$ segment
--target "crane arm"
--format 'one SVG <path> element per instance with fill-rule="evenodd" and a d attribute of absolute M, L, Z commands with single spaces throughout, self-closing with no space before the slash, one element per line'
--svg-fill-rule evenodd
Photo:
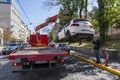
<path fill-rule="evenodd" d="M 42 28 L 48 25 L 48 23 L 53 22 L 55 22 L 59 16 L 59 14 L 55 15 L 47 19 L 46 22 L 43 23 L 37 26 L 36 25 L 35 31 L 37 31 Z"/>
<path fill-rule="evenodd" d="M 41 24 L 37 26 L 36 25 L 35 31 L 37 31 L 42 28 L 48 25 L 48 22 L 45 22 Z"/>

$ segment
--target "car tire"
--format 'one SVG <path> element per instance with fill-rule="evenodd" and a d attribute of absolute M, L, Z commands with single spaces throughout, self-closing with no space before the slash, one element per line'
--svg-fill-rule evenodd
<path fill-rule="evenodd" d="M 58 42 L 60 41 L 58 35 L 56 39 Z"/>
<path fill-rule="evenodd" d="M 2 51 L 3 55 L 7 55 L 5 54 L 7 53 L 3 52 Z"/>
<path fill-rule="evenodd" d="M 67 41 L 71 41 L 71 35 L 70 31 L 67 31 L 66 34 L 66 39 Z"/>
<path fill-rule="evenodd" d="M 87 41 L 92 41 L 93 39 L 93 37 L 89 37 L 88 36 Z"/>

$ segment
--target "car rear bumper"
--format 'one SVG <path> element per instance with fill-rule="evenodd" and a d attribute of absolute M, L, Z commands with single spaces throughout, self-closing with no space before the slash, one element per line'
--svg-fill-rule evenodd
<path fill-rule="evenodd" d="M 81 33 L 77 33 L 72 36 L 74 37 L 79 37 L 84 38 L 88 37 L 89 38 L 93 38 L 95 36 L 93 34 Z"/>

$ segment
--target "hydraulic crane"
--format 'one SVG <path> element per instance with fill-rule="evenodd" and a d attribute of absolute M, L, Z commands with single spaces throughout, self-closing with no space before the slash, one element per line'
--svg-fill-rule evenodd
<path fill-rule="evenodd" d="M 55 15 L 54 16 L 50 17 L 43 23 L 35 27 L 35 32 L 37 33 L 35 35 L 30 35 L 30 38 L 31 38 L 29 42 L 31 44 L 31 46 L 41 47 L 40 46 L 47 46 L 48 45 L 48 39 L 47 39 L 47 35 L 44 35 L 44 37 L 45 39 L 41 40 L 43 35 L 42 35 L 38 32 L 41 28 L 46 27 L 49 23 L 54 22 L 57 20 L 57 18 L 59 18 L 61 16 L 62 16 L 67 13 L 64 13 L 64 14 L 60 13 Z M 44 42 L 44 43 L 41 43 Z M 36 36 L 36 37 L 35 36 Z M 46 37 L 45 36 L 46 36 Z M 44 40 L 44 41 L 43 41 Z M 46 41 L 45 41 L 46 40 Z M 41 42 L 42 41 L 42 42 Z"/>

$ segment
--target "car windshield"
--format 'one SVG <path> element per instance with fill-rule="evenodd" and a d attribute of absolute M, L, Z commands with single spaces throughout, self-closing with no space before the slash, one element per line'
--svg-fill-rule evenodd
<path fill-rule="evenodd" d="M 16 46 L 18 44 L 8 44 L 8 46 Z"/>
<path fill-rule="evenodd" d="M 73 22 L 75 23 L 83 21 L 87 21 L 89 20 L 81 19 L 74 19 Z"/>

